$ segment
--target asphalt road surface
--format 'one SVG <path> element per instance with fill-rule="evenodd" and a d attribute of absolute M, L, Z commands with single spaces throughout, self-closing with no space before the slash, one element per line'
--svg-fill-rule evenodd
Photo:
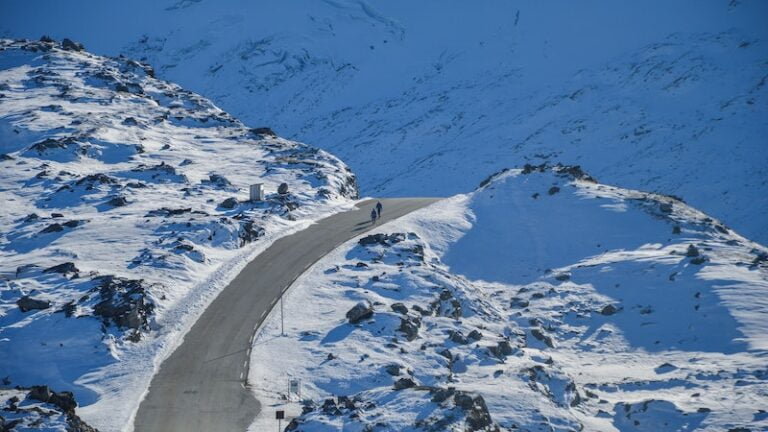
<path fill-rule="evenodd" d="M 248 388 L 247 380 L 250 351 L 255 332 L 284 291 L 311 265 L 344 242 L 374 227 L 370 222 L 370 212 L 376 200 L 361 202 L 355 209 L 323 219 L 304 230 L 278 240 L 245 267 L 208 307 L 186 335 L 182 344 L 162 364 L 159 371 L 152 379 L 148 394 L 141 404 L 134 422 L 134 431 L 141 432 L 245 431 L 260 410 L 260 405 Z M 438 201 L 431 198 L 402 198 L 398 199 L 382 199 L 383 212 L 376 226 Z"/>

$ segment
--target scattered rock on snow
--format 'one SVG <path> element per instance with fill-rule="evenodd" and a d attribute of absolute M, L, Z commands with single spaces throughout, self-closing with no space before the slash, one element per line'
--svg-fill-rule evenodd
<path fill-rule="evenodd" d="M 42 271 L 45 273 L 59 273 L 63 274 L 72 273 L 79 273 L 79 269 L 75 265 L 75 264 L 71 262 L 68 262 L 50 267 Z"/>
<path fill-rule="evenodd" d="M 27 312 L 33 310 L 43 310 L 49 308 L 52 304 L 48 301 L 37 299 L 32 298 L 28 296 L 23 296 L 16 302 L 19 308 L 23 312 Z"/>
<path fill-rule="evenodd" d="M 609 316 L 614 314 L 619 311 L 619 308 L 612 304 L 608 304 L 601 309 L 600 313 L 605 316 Z"/>
<path fill-rule="evenodd" d="M 347 312 L 346 316 L 351 324 L 355 324 L 365 319 L 370 318 L 373 314 L 373 307 L 369 302 L 365 301 L 358 303 L 351 309 Z"/>
<path fill-rule="evenodd" d="M 232 209 L 236 207 L 239 203 L 237 199 L 235 197 L 231 197 L 226 199 L 218 205 L 223 208 L 228 209 Z"/>
<path fill-rule="evenodd" d="M 395 382 L 393 386 L 394 390 L 401 390 L 415 387 L 417 384 L 410 378 L 400 378 Z"/>
<path fill-rule="evenodd" d="M 415 324 L 411 318 L 401 318 L 401 322 L 398 331 L 404 333 L 407 340 L 410 341 L 414 340 L 418 335 L 418 328 L 417 324 Z"/>
<path fill-rule="evenodd" d="M 391 309 L 395 312 L 399 313 L 403 315 L 407 315 L 408 311 L 408 308 L 402 303 L 398 302 L 391 305 Z"/>

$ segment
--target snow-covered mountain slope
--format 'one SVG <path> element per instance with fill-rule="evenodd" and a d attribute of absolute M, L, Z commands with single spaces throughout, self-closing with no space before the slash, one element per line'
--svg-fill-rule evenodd
<path fill-rule="evenodd" d="M 362 191 L 370 195 L 449 195 L 470 191 L 482 178 L 504 167 L 544 161 L 580 164 L 602 181 L 625 187 L 676 195 L 753 239 L 768 245 L 768 224 L 758 215 L 768 213 L 768 121 L 768 44 L 768 5 L 763 2 L 646 2 L 635 4 L 607 2 L 549 3 L 408 1 L 367 2 L 358 0 L 274 2 L 155 0 L 131 3 L 129 8 L 90 2 L 6 2 L 0 30 L 9 36 L 38 37 L 42 34 L 77 38 L 98 52 L 147 59 L 160 74 L 205 95 L 237 116 L 331 151 L 351 165 L 361 179 Z"/>
<path fill-rule="evenodd" d="M 47 385 L 57 391 L 72 391 L 80 405 L 77 413 L 101 428 L 114 431 L 124 427 L 147 386 L 156 365 L 172 349 L 187 325 L 237 270 L 275 238 L 304 227 L 313 220 L 350 205 L 357 194 L 354 176 L 340 160 L 320 150 L 274 136 L 267 130 L 250 129 L 202 97 L 154 77 L 152 69 L 133 60 L 104 58 L 84 52 L 74 43 L 32 42 L 1 40 L 0 45 L 0 329 L 0 374 L 8 385 Z M 250 183 L 263 183 L 267 198 L 261 202 L 248 203 Z M 282 182 L 288 186 L 287 194 L 276 193 Z"/>
<path fill-rule="evenodd" d="M 256 394 L 266 402 L 281 403 L 289 377 L 301 379 L 304 404 L 290 403 L 288 412 L 298 416 L 289 431 L 362 430 L 443 431 L 447 430 L 594 431 L 755 431 L 768 429 L 768 369 L 768 250 L 722 226 L 720 222 L 675 199 L 596 183 L 576 167 L 530 166 L 497 174 L 475 192 L 450 198 L 379 228 L 377 233 L 347 243 L 318 263 L 289 291 L 285 301 L 286 337 L 280 337 L 280 315 L 274 311 L 254 343 L 250 381 L 260 383 Z M 251 430 L 268 430 L 274 420 L 263 417 Z"/>

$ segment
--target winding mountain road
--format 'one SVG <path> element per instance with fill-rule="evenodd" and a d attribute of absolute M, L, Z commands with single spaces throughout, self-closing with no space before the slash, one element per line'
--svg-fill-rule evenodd
<path fill-rule="evenodd" d="M 153 378 L 147 395 L 141 404 L 134 421 L 134 430 L 138 432 L 187 432 L 191 431 L 244 432 L 260 410 L 260 404 L 248 388 L 247 378 L 250 352 L 255 333 L 282 293 L 311 265 L 344 242 L 371 229 L 370 212 L 376 200 L 369 200 L 358 204 L 355 209 L 337 214 L 321 220 L 302 231 L 280 239 L 249 263 L 209 306 L 186 335 L 183 342 L 162 364 L 159 371 Z M 383 206 L 382 218 L 377 225 L 399 217 L 438 201 L 433 198 L 381 199 Z"/>

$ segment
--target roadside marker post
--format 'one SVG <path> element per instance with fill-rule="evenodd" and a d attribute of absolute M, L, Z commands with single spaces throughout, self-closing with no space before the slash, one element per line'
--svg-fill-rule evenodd
<path fill-rule="evenodd" d="M 285 414 L 284 410 L 277 410 L 276 413 L 276 418 L 278 421 L 278 432 L 279 432 L 282 430 L 281 425 L 281 420 L 285 418 Z"/>
<path fill-rule="evenodd" d="M 284 291 L 285 290 L 281 291 L 280 300 L 281 320 L 281 336 L 285 337 L 284 328 L 284 320 L 283 301 L 283 295 Z"/>

